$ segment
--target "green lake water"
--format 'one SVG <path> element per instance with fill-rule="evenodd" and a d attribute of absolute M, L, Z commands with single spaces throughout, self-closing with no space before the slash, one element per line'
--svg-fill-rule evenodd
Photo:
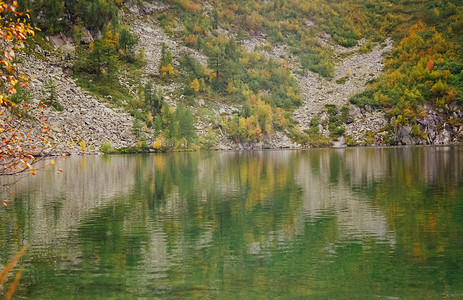
<path fill-rule="evenodd" d="M 359 148 L 292 151 L 218 152 L 184 153 L 141 155 L 71 157 L 22 180 L 15 188 L 8 207 L 0 209 L 0 268 L 6 265 L 24 244 L 30 245 L 19 264 L 24 270 L 15 295 L 16 299 L 181 299 L 190 298 L 235 299 L 463 299 L 463 147 L 415 147 L 411 148 Z M 55 174 L 60 167 L 65 173 Z"/>

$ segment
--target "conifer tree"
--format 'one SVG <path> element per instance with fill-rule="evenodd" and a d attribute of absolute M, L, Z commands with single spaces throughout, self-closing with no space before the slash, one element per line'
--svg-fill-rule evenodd
<path fill-rule="evenodd" d="M 162 104 L 162 100 L 157 91 L 153 90 L 153 86 L 152 82 L 148 82 L 145 86 L 144 90 L 145 104 L 147 105 L 153 116 L 159 115 L 161 111 Z"/>
<path fill-rule="evenodd" d="M 212 27 L 213 29 L 217 29 L 218 28 L 219 18 L 218 12 L 215 8 L 213 11 L 213 16 Z"/>
<path fill-rule="evenodd" d="M 224 52 L 219 45 L 215 45 L 209 52 L 209 58 L 208 60 L 209 64 L 209 68 L 211 68 L 215 73 L 215 77 L 218 82 L 220 79 L 220 74 L 222 73 L 224 64 Z"/>
<path fill-rule="evenodd" d="M 125 26 L 124 25 L 120 31 L 120 33 L 119 42 L 120 46 L 124 51 L 125 56 L 129 58 L 133 57 L 133 47 L 137 44 L 138 40 L 138 38 L 131 33 L 129 29 Z"/>

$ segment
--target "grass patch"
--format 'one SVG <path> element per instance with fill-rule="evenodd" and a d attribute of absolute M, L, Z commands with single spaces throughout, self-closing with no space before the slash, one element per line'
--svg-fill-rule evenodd
<path fill-rule="evenodd" d="M 98 76 L 94 74 L 82 73 L 75 73 L 75 77 L 77 80 L 77 85 L 84 89 L 89 91 L 100 97 L 108 99 L 110 95 L 111 102 L 119 106 L 122 106 L 124 101 L 128 103 L 131 102 L 132 98 L 127 88 L 123 87 L 116 81 L 107 77 L 103 76 Z"/>

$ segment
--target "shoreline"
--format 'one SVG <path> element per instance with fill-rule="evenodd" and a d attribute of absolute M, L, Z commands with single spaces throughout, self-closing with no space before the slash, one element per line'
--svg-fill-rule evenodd
<path fill-rule="evenodd" d="M 117 150 L 105 153 L 106 152 L 93 152 L 87 151 L 63 153 L 51 153 L 44 155 L 36 156 L 41 158 L 56 157 L 66 157 L 89 156 L 112 155 L 121 155 L 144 154 L 156 154 L 179 153 L 208 152 L 243 152 L 266 151 L 282 151 L 286 150 L 291 151 L 325 149 L 333 149 L 337 150 L 344 149 L 367 148 L 383 149 L 400 148 L 420 148 L 433 147 L 437 148 L 442 147 L 456 147 L 463 146 L 462 141 L 457 143 L 443 144 L 433 144 L 423 145 L 419 144 L 409 145 L 363 145 L 349 146 L 313 147 L 285 148 L 262 148 L 240 149 L 179 149 L 171 151 L 155 151 L 151 149 L 147 151 L 142 151 L 118 152 Z"/>

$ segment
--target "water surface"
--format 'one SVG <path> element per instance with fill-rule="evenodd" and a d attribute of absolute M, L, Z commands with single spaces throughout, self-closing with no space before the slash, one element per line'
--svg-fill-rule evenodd
<path fill-rule="evenodd" d="M 15 295 L 17 299 L 143 299 L 164 298 L 261 299 L 410 299 L 463 298 L 463 147 L 418 147 L 413 148 L 363 148 L 281 151 L 182 153 L 142 155 L 71 157 L 21 181 L 16 188 L 14 199 L 6 209 L 0 209 L 0 264 L 4 266 L 25 243 L 31 245 L 20 263 L 25 269 Z M 58 167 L 66 171 L 56 175 Z"/>

